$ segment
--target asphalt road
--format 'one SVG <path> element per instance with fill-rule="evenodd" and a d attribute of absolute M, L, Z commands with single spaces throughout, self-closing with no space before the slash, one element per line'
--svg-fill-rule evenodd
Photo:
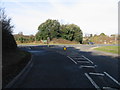
<path fill-rule="evenodd" d="M 95 88 L 93 89 L 98 88 L 108 90 L 115 88 L 117 90 L 120 86 L 119 87 L 120 83 L 117 81 L 120 81 L 119 78 L 118 63 L 118 59 L 111 57 L 106 56 L 98 55 L 94 52 L 87 52 L 76 49 L 75 48 L 71 46 L 67 46 L 67 51 L 63 51 L 63 46 L 55 47 L 53 46 L 49 48 L 46 48 L 46 46 L 29 46 L 31 47 L 27 47 L 21 48 L 28 51 L 32 53 L 33 55 L 33 65 L 31 69 L 23 80 L 19 80 L 18 82 L 19 84 L 15 83 L 17 84 L 12 88 Z M 90 47 L 92 46 L 89 46 L 86 48 Z"/>

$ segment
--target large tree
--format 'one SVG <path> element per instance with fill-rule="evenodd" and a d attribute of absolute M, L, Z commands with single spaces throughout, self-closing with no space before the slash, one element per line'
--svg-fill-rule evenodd
<path fill-rule="evenodd" d="M 61 25 L 60 29 L 61 37 L 68 40 L 73 41 L 74 40 L 79 42 L 82 43 L 82 39 L 83 35 L 82 31 L 79 26 L 78 26 L 74 24 L 68 24 L 66 25 Z"/>
<path fill-rule="evenodd" d="M 56 20 L 55 20 L 47 19 L 49 20 L 45 20 L 47 21 L 43 23 L 38 27 L 38 31 L 39 30 L 36 35 L 36 40 L 39 40 L 37 41 L 42 40 L 46 40 L 49 36 L 50 39 L 57 38 L 61 37 L 61 38 L 72 41 L 74 40 L 75 41 L 82 43 L 83 35 L 82 31 L 79 26 L 78 26 L 74 24 L 59 25 L 61 24 Z"/>
<path fill-rule="evenodd" d="M 40 40 L 45 40 L 49 37 L 51 39 L 55 38 L 59 38 L 60 37 L 59 33 L 60 23 L 56 20 L 49 19 L 47 20 L 38 27 L 38 31 L 39 30 L 36 35 L 36 39 L 38 40 L 42 39 Z"/>

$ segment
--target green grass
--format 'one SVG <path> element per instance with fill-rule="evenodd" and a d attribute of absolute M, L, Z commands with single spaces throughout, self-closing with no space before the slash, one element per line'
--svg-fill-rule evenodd
<path fill-rule="evenodd" d="M 103 46 L 101 47 L 95 48 L 95 50 L 107 52 L 118 54 L 119 52 L 117 51 L 120 51 L 120 46 Z"/>

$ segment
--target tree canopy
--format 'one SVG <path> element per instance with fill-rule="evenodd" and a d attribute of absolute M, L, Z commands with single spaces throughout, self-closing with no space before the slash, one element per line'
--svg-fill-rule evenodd
<path fill-rule="evenodd" d="M 38 40 L 43 39 L 41 40 L 46 40 L 49 36 L 50 39 L 57 38 L 60 36 L 59 33 L 60 24 L 57 20 L 53 20 L 49 19 L 47 21 L 41 24 L 38 28 L 39 31 L 38 32 L 36 35 L 36 37 Z"/>
<path fill-rule="evenodd" d="M 100 36 L 106 36 L 105 33 L 101 33 Z"/>
<path fill-rule="evenodd" d="M 36 34 L 36 40 L 47 40 L 48 36 L 49 37 L 51 41 L 53 38 L 61 38 L 72 41 L 75 40 L 73 41 L 77 41 L 81 43 L 82 43 L 83 35 L 82 31 L 79 26 L 75 25 L 76 24 L 72 24 L 60 25 L 60 23 L 56 20 L 49 19 L 45 21 L 45 22 L 40 25 L 39 24 L 38 31 Z"/>
<path fill-rule="evenodd" d="M 69 24 L 67 25 L 61 25 L 60 32 L 61 30 L 61 37 L 68 40 L 73 41 L 74 40 L 79 42 L 82 43 L 82 38 L 83 34 L 80 28 L 78 28 L 80 27 L 74 24 Z"/>

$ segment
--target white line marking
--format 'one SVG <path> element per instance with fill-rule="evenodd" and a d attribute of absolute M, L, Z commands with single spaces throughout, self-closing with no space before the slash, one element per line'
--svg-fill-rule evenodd
<path fill-rule="evenodd" d="M 78 63 L 74 61 L 71 57 L 67 56 L 68 58 L 72 60 L 76 65 Z"/>
<path fill-rule="evenodd" d="M 116 83 L 120 86 L 120 83 L 111 76 L 106 72 L 103 72 Z"/>
<path fill-rule="evenodd" d="M 100 88 L 92 79 L 86 72 L 85 75 L 90 81 L 97 90 L 102 90 Z"/>
<path fill-rule="evenodd" d="M 103 87 L 103 89 L 108 90 L 119 90 L 114 88 L 109 87 Z"/>
<path fill-rule="evenodd" d="M 88 61 L 78 61 L 76 62 L 83 63 L 91 63 Z"/>
<path fill-rule="evenodd" d="M 85 58 L 73 58 L 76 59 L 80 59 L 85 60 Z"/>
<path fill-rule="evenodd" d="M 90 72 L 89 74 L 93 75 L 104 76 L 104 74 L 100 73 L 94 73 Z"/>
<path fill-rule="evenodd" d="M 81 65 L 80 68 L 95 68 L 97 66 L 87 66 Z"/>
<path fill-rule="evenodd" d="M 93 64 L 93 62 L 89 59 L 87 58 L 83 55 L 81 56 L 83 57 Z"/>

